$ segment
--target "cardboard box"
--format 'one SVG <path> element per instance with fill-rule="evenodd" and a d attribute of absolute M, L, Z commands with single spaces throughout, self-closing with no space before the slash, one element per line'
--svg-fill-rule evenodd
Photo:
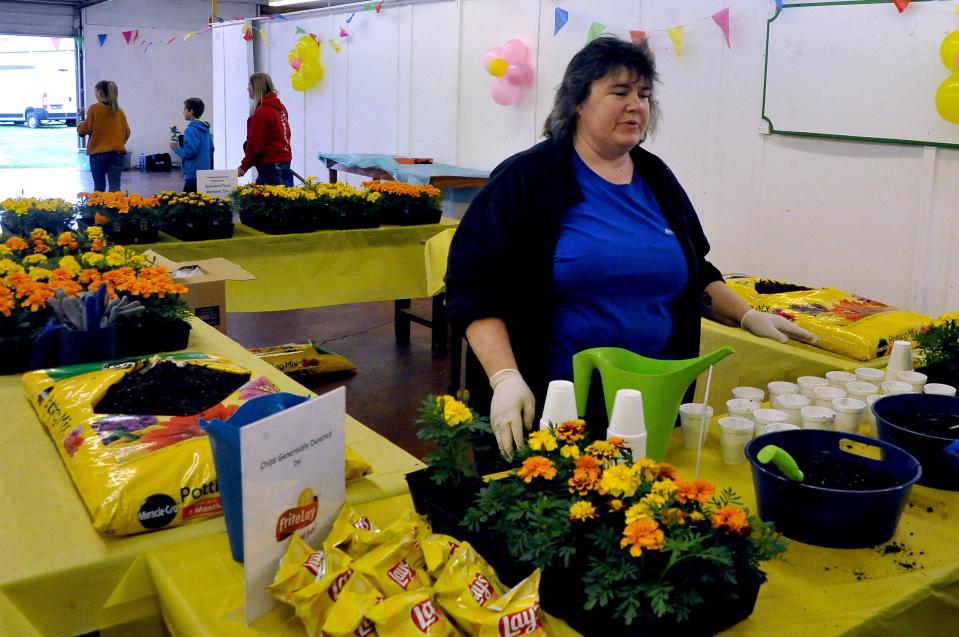
<path fill-rule="evenodd" d="M 197 317 L 226 334 L 227 326 L 225 280 L 252 280 L 256 277 L 238 265 L 224 258 L 216 258 L 193 261 L 173 261 L 152 250 L 147 250 L 142 254 L 147 258 L 155 260 L 155 264 L 169 269 L 177 282 L 187 286 L 189 290 L 183 298 Z"/>

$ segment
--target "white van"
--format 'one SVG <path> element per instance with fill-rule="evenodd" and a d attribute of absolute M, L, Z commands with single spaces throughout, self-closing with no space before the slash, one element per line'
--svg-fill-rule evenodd
<path fill-rule="evenodd" d="M 20 53 L 0 54 L 0 122 L 22 123 L 35 129 L 45 122 L 63 122 L 70 126 L 76 126 L 77 120 L 76 80 L 75 65 L 71 52 L 64 51 L 67 55 L 52 56 L 41 53 L 28 54 Z"/>

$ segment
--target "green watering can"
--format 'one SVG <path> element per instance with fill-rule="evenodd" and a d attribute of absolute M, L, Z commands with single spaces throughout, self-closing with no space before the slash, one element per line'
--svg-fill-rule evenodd
<path fill-rule="evenodd" d="M 621 348 L 609 347 L 594 348 L 582 351 L 573 356 L 574 383 L 578 415 L 584 415 L 594 368 L 599 370 L 605 398 L 607 417 L 611 417 L 616 392 L 624 388 L 639 390 L 643 396 L 643 406 L 647 436 L 647 456 L 656 461 L 663 461 L 683 397 L 687 389 L 700 373 L 735 351 L 729 346 L 725 346 L 698 358 L 678 360 L 660 360 L 648 358 Z"/>

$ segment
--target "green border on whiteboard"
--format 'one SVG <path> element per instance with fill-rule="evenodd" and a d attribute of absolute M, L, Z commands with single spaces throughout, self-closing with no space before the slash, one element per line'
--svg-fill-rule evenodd
<path fill-rule="evenodd" d="M 776 129 L 773 123 L 766 113 L 766 93 L 768 77 L 768 55 L 770 36 L 770 24 L 782 13 L 778 8 L 776 12 L 767 22 L 765 50 L 763 95 L 762 102 L 762 119 L 766 121 L 769 127 L 769 133 L 779 135 L 855 141 L 862 141 L 917 146 L 931 146 L 947 148 L 959 148 L 959 144 L 952 143 L 892 138 L 871 137 L 833 134 L 804 131 L 790 131 Z M 803 4 L 784 4 L 782 9 L 799 9 L 807 7 L 838 6 L 882 4 L 891 4 L 890 0 L 840 0 L 832 2 L 819 2 Z M 924 2 L 936 2 L 940 0 L 912 0 L 913 3 Z"/>

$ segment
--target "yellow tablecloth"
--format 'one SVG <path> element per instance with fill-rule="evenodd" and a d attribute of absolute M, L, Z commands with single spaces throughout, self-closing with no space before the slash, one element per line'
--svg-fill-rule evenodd
<path fill-rule="evenodd" d="M 280 311 L 352 303 L 427 297 L 432 286 L 428 279 L 425 252 L 426 240 L 458 224 L 454 219 L 443 218 L 438 224 L 411 226 L 384 226 L 372 229 L 332 230 L 290 235 L 269 235 L 240 224 L 231 239 L 184 242 L 162 234 L 159 243 L 129 246 L 138 251 L 151 249 L 174 261 L 186 261 L 222 257 L 234 262 L 256 276 L 256 281 L 226 281 L 228 312 Z"/>
<path fill-rule="evenodd" d="M 28 404 L 18 375 L 0 376 L 0 404 L 3 410 L 0 428 L 0 500 L 3 504 L 3 521 L 0 525 L 0 633 L 3 637 L 70 636 L 121 624 L 117 634 L 148 634 L 149 626 L 158 627 L 158 608 L 152 606 L 153 590 L 145 564 L 136 560 L 145 551 L 195 538 L 226 533 L 222 518 L 131 537 L 106 539 L 94 532 L 86 510 L 52 442 Z M 423 466 L 417 459 L 348 416 L 346 426 L 346 443 L 371 463 L 375 473 L 347 484 L 348 501 L 358 503 L 407 492 L 404 475 Z M 263 374 L 285 391 L 305 394 L 307 390 L 199 320 L 194 320 L 189 349 L 220 355 Z M 144 620 L 146 625 L 123 624 L 137 618 Z"/>
<path fill-rule="evenodd" d="M 803 375 L 822 376 L 828 371 L 837 370 L 852 371 L 858 367 L 886 367 L 888 357 L 863 362 L 795 341 L 783 344 L 767 339 L 754 336 L 739 328 L 728 327 L 704 318 L 702 324 L 700 352 L 704 354 L 715 350 L 725 345 L 731 345 L 735 352 L 718 363 L 714 368 L 711 382 L 709 404 L 713 406 L 716 414 L 725 410 L 725 401 L 731 398 L 731 389 L 738 386 L 753 386 L 766 390 L 766 383 L 783 379 L 794 383 L 796 378 Z M 696 399 L 702 401 L 706 377 L 701 375 L 696 392 Z"/>
<path fill-rule="evenodd" d="M 728 635 L 785 636 L 952 634 L 959 623 L 959 554 L 956 550 L 955 516 L 959 515 L 959 494 L 915 486 L 893 541 L 904 548 L 901 553 L 885 553 L 881 548 L 832 550 L 791 541 L 785 559 L 766 563 L 769 579 L 762 589 L 753 615 L 724 633 Z M 157 600 L 170 631 L 176 636 L 255 635 L 305 635 L 290 607 L 280 606 L 248 628 L 243 622 L 243 589 L 242 568 L 231 560 L 226 535 L 222 533 L 148 551 L 147 561 L 156 590 Z M 725 466 L 720 459 L 714 420 L 700 467 L 700 477 L 734 488 L 751 510 L 756 510 L 750 465 Z M 389 522 L 410 506 L 408 495 L 365 504 L 360 508 L 379 525 Z M 687 479 L 694 476 L 696 451 L 683 449 L 681 430 L 676 430 L 667 457 Z M 548 623 L 553 636 L 566 637 L 578 634 L 554 619 Z"/>

